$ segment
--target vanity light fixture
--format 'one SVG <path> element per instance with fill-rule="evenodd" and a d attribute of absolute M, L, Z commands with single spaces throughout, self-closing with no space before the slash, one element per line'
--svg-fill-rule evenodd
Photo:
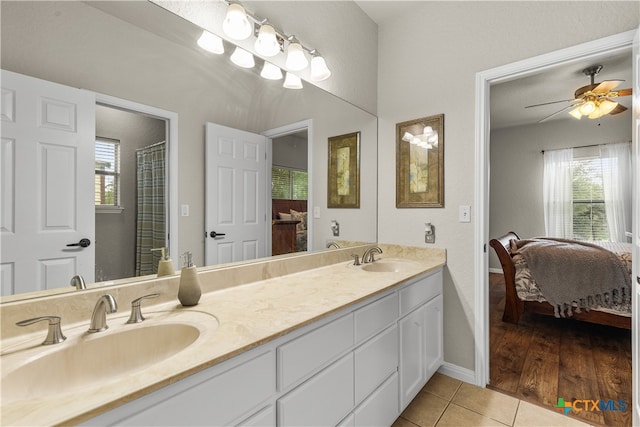
<path fill-rule="evenodd" d="M 331 73 L 327 66 L 324 58 L 315 49 L 310 52 L 312 57 L 311 62 L 310 79 L 317 82 L 325 80 L 330 77 Z"/>
<path fill-rule="evenodd" d="M 283 87 L 290 89 L 302 89 L 303 87 L 300 77 L 296 75 L 289 72 L 287 72 L 286 75 L 285 80 L 283 84 Z"/>
<path fill-rule="evenodd" d="M 425 126 L 423 129 L 423 133 L 415 135 L 409 132 L 405 132 L 403 135 L 402 140 L 410 143 L 427 149 L 431 149 L 438 146 L 438 133 L 433 130 L 431 126 Z"/>
<path fill-rule="evenodd" d="M 304 53 L 302 46 L 295 36 L 291 36 L 288 38 L 289 44 L 287 50 L 286 62 L 285 65 L 288 71 L 300 71 L 304 69 L 308 66 L 308 61 Z"/>
<path fill-rule="evenodd" d="M 281 69 L 273 64 L 265 61 L 261 72 L 260 76 L 266 79 L 273 80 L 279 80 L 283 78 L 283 75 Z"/>
<path fill-rule="evenodd" d="M 250 22 L 247 14 L 243 6 L 237 3 L 229 3 L 227 9 L 226 15 L 222 26 L 224 33 L 231 38 L 235 40 L 245 40 L 253 33 L 253 26 Z"/>
<path fill-rule="evenodd" d="M 224 54 L 224 48 L 222 39 L 218 36 L 213 34 L 208 31 L 204 30 L 197 42 L 200 47 L 212 53 L 217 54 Z"/>
<path fill-rule="evenodd" d="M 281 50 L 281 46 L 278 39 L 275 29 L 269 24 L 265 23 L 260 26 L 255 44 L 255 48 L 257 53 L 263 56 L 268 57 L 272 57 L 278 54 Z"/>
<path fill-rule="evenodd" d="M 233 63 L 243 68 L 253 68 L 255 65 L 255 61 L 253 55 L 249 52 L 237 46 L 230 58 Z"/>

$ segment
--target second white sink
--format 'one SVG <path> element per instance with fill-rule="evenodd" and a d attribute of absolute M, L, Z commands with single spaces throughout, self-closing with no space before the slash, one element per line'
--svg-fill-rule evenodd
<path fill-rule="evenodd" d="M 394 259 L 379 259 L 372 263 L 367 263 L 362 266 L 362 270 L 370 272 L 404 272 L 416 267 L 416 262 L 406 260 L 393 258 Z"/>

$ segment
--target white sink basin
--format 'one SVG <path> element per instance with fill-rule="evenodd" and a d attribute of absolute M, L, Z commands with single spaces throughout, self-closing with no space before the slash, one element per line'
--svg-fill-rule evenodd
<path fill-rule="evenodd" d="M 379 259 L 372 263 L 367 263 L 362 266 L 362 270 L 369 272 L 405 272 L 409 270 L 413 269 L 417 267 L 417 263 L 410 261 L 402 259 L 397 259 Z"/>
<path fill-rule="evenodd" d="M 124 324 L 128 317 L 108 319 L 109 329 L 103 332 L 90 334 L 77 327 L 73 330 L 63 331 L 68 338 L 64 343 L 47 346 L 32 344 L 23 350 L 16 350 L 2 356 L 2 382 L 1 387 L 3 404 L 16 401 L 40 398 L 63 393 L 76 392 L 81 388 L 101 385 L 105 382 L 142 371 L 164 361 L 189 348 L 219 327 L 217 319 L 205 313 L 185 311 L 181 312 L 159 312 L 145 313 L 146 321 L 133 325 Z"/>

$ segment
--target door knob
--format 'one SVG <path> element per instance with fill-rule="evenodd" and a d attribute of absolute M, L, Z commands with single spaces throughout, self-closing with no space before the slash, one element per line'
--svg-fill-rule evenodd
<path fill-rule="evenodd" d="M 65 246 L 70 247 L 79 246 L 85 248 L 89 246 L 90 246 L 91 242 L 90 240 L 86 238 L 82 238 L 79 242 L 75 243 L 68 244 Z"/>
<path fill-rule="evenodd" d="M 223 233 L 218 233 L 214 231 L 211 231 L 210 233 L 210 237 L 213 238 L 215 238 L 220 236 L 224 236 L 227 234 Z"/>

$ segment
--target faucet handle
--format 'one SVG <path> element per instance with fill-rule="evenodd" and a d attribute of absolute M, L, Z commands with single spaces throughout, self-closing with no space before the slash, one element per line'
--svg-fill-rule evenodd
<path fill-rule="evenodd" d="M 37 322 L 44 321 L 48 321 L 49 323 L 47 336 L 41 345 L 48 345 L 60 343 L 66 340 L 66 336 L 64 336 L 61 330 L 61 317 L 57 316 L 43 316 L 20 321 L 15 324 L 18 326 L 25 326 L 33 324 Z"/>
<path fill-rule="evenodd" d="M 145 320 L 145 319 L 141 312 L 141 301 L 144 299 L 149 299 L 158 297 L 160 295 L 157 293 L 145 295 L 135 299 L 131 303 L 131 313 L 129 318 L 126 324 L 132 324 L 139 323 Z"/>
<path fill-rule="evenodd" d="M 353 265 L 357 266 L 361 265 L 360 259 L 358 254 L 351 254 L 351 255 L 354 259 L 354 261 Z"/>

